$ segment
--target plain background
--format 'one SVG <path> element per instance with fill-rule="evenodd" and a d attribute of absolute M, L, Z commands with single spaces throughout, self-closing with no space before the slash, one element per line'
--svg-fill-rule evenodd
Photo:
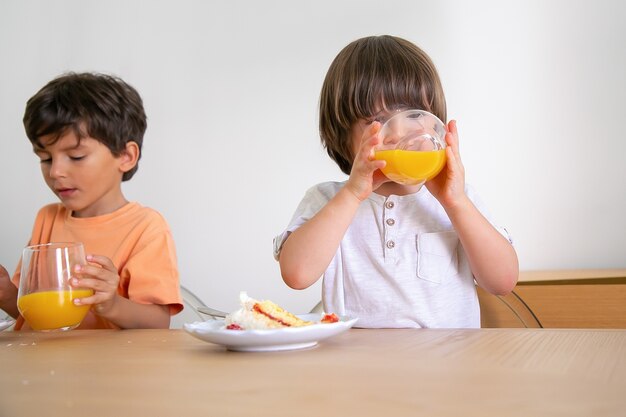
<path fill-rule="evenodd" d="M 282 281 L 272 254 L 272 238 L 284 229 L 306 189 L 318 182 L 346 179 L 320 146 L 317 125 L 319 91 L 328 66 L 337 53 L 352 40 L 368 35 L 391 34 L 411 39 L 431 56 L 439 70 L 447 97 L 449 118 L 458 120 L 461 150 L 467 180 L 480 192 L 499 224 L 505 226 L 514 237 L 522 269 L 626 268 L 626 143 L 623 124 L 626 87 L 626 3 L 621 1 L 336 1 L 192 1 L 58 1 L 3 0 L 0 4 L 0 188 L 2 195 L 0 262 L 12 272 L 28 239 L 37 209 L 57 198 L 46 188 L 21 122 L 26 101 L 49 80 L 66 71 L 97 71 L 118 75 L 137 88 L 143 98 L 149 121 L 139 172 L 124 188 L 127 198 L 159 210 L 170 223 L 177 246 L 182 283 L 212 306 L 227 310 L 235 309 L 239 291 L 246 290 L 253 297 L 271 299 L 296 312 L 305 312 L 320 299 L 320 283 L 304 291 L 290 290 Z"/>

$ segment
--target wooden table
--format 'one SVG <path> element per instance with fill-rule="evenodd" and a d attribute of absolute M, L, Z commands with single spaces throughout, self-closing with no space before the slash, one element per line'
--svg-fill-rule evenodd
<path fill-rule="evenodd" d="M 626 416 L 626 330 L 522 329 L 436 330 L 373 330 L 353 329 L 307 350 L 259 353 L 238 353 L 198 340 L 181 330 L 72 331 L 63 333 L 0 332 L 0 417 L 74 416 L 178 416 L 527 416 Z"/>

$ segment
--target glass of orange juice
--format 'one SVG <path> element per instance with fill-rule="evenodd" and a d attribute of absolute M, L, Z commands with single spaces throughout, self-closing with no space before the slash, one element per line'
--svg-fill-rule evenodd
<path fill-rule="evenodd" d="M 375 151 L 374 159 L 386 161 L 386 165 L 382 170 L 383 174 L 393 181 L 404 185 L 419 185 L 436 176 L 443 168 L 446 162 L 445 149 L 446 145 L 445 140 L 446 128 L 443 122 L 435 115 L 422 110 L 406 110 L 395 115 L 387 120 L 382 126 L 379 134 L 382 138 L 382 144 Z"/>
<path fill-rule="evenodd" d="M 76 306 L 72 301 L 76 298 L 82 298 L 93 294 L 92 289 L 83 289 L 72 287 L 69 282 L 73 276 L 76 265 L 82 265 L 86 264 L 84 248 L 82 243 L 69 242 L 71 243 L 52 243 L 29 246 L 23 249 L 20 281 L 19 285 L 17 305 L 20 313 L 33 330 L 69 330 L 78 326 L 82 321 L 89 310 L 89 305 Z"/>

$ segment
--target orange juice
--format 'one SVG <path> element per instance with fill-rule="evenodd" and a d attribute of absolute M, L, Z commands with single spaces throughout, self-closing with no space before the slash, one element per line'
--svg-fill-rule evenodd
<path fill-rule="evenodd" d="M 89 310 L 90 305 L 79 306 L 73 305 L 73 299 L 86 297 L 93 294 L 93 290 L 83 289 L 71 290 L 56 290 L 36 292 L 25 295 L 20 297 L 17 302 L 18 308 L 23 317 L 34 330 L 47 330 L 67 328 L 72 328 L 78 325 L 83 319 Z"/>
<path fill-rule="evenodd" d="M 383 174 L 393 181 L 402 184 L 409 185 L 413 185 L 421 183 L 434 177 L 440 172 L 445 164 L 446 159 L 445 154 L 445 149 L 429 151 L 393 150 L 381 150 L 375 152 L 375 160 L 384 160 L 388 163 L 382 170 Z"/>

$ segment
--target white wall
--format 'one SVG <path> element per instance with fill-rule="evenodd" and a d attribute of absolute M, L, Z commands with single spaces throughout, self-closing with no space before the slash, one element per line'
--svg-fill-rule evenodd
<path fill-rule="evenodd" d="M 293 291 L 282 284 L 277 263 L 272 258 L 272 238 L 285 227 L 305 190 L 316 182 L 345 178 L 321 149 L 317 132 L 317 103 L 322 80 L 333 57 L 349 42 L 361 36 L 390 33 L 408 38 L 426 50 L 437 64 L 446 90 L 450 117 L 458 120 L 467 180 L 479 190 L 499 220 L 514 235 L 522 269 L 626 268 L 626 143 L 623 126 L 626 97 L 626 3 L 619 1 L 351 1 L 319 0 L 307 2 L 281 1 L 33 1 L 5 0 L 0 3 L 0 184 L 2 195 L 0 262 L 12 271 L 29 236 L 36 210 L 56 198 L 45 186 L 21 123 L 25 101 L 50 79 L 68 70 L 116 73 L 136 87 L 143 96 L 149 120 L 140 172 L 124 187 L 127 198 L 160 210 L 170 222 L 177 244 L 182 282 L 215 308 L 233 309 L 240 290 L 247 290 L 252 296 L 272 299 L 300 313 L 319 299 L 320 283 L 305 291 Z"/>

